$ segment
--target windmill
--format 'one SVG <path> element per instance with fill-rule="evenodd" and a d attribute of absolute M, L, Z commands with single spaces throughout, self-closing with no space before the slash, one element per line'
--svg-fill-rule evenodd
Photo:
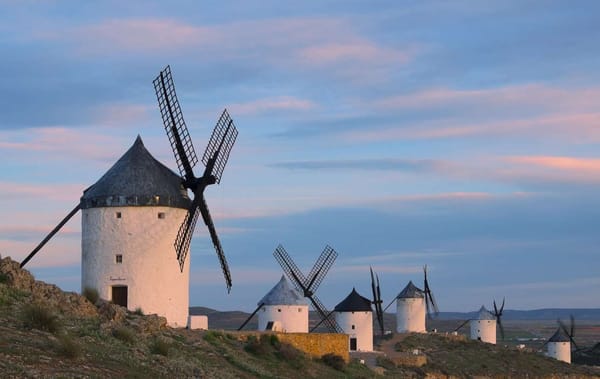
<path fill-rule="evenodd" d="M 574 340 L 575 328 L 575 323 L 574 318 L 571 314 L 570 319 L 570 325 L 569 327 L 559 319 L 557 321 L 558 327 L 555 333 L 546 341 L 542 347 L 547 346 L 547 355 L 552 358 L 563 361 L 567 363 L 571 363 L 571 345 L 574 345 L 576 354 L 580 350 Z"/>
<path fill-rule="evenodd" d="M 499 331 L 500 329 L 501 339 L 504 340 L 505 336 L 504 330 L 503 326 L 501 322 L 501 318 L 503 311 L 505 303 L 505 298 L 503 298 L 503 301 L 499 309 L 498 308 L 494 298 L 493 302 L 494 310 L 494 314 L 493 314 L 496 320 Z"/>
<path fill-rule="evenodd" d="M 192 170 L 198 161 L 176 94 L 170 68 L 168 65 L 156 78 L 153 82 L 165 130 L 171 145 L 184 187 L 194 193 L 194 198 L 182 223 L 177 234 L 174 244 L 181 271 L 183 270 L 185 260 L 198 217 L 201 213 L 204 222 L 208 229 L 222 269 L 228 291 L 231 290 L 232 283 L 231 276 L 225 255 L 204 197 L 204 191 L 207 186 L 220 182 L 226 164 L 238 133 L 236 128 L 226 109 L 222 112 L 221 116 L 217 122 L 202 158 L 205 168 L 203 175 L 197 178 Z"/>
<path fill-rule="evenodd" d="M 423 269 L 424 275 L 424 289 L 426 310 L 427 316 L 431 318 L 432 310 L 434 315 L 437 316 L 439 312 L 438 308 L 428 283 L 427 274 L 427 265 L 424 265 Z"/>
<path fill-rule="evenodd" d="M 319 315 L 321 319 L 317 325 L 311 329 L 312 333 L 321 323 L 325 323 L 330 330 L 335 333 L 344 333 L 335 320 L 329 317 L 330 313 L 327 312 L 325 307 L 315 294 L 315 292 L 322 282 L 337 257 L 337 253 L 334 249 L 327 245 L 315 263 L 309 274 L 305 277 L 286 251 L 281 244 L 274 250 L 274 256 L 287 276 L 297 289 L 307 298 L 311 301 L 314 309 Z"/>
<path fill-rule="evenodd" d="M 371 285 L 373 297 L 373 303 L 375 307 L 376 316 L 380 329 L 381 335 L 384 335 L 384 322 L 383 315 L 381 294 L 378 275 L 373 273 L 372 267 L 370 267 L 371 281 Z"/>

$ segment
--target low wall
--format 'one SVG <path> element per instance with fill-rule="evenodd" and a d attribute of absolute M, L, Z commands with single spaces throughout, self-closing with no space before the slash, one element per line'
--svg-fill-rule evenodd
<path fill-rule="evenodd" d="M 281 342 L 289 344 L 300 350 L 305 352 L 311 356 L 319 358 L 325 354 L 332 353 L 341 356 L 347 363 L 349 360 L 349 338 L 347 334 L 323 333 L 275 333 Z"/>

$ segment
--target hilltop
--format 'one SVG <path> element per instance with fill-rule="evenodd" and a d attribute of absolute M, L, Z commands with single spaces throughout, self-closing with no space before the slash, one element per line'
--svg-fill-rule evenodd
<path fill-rule="evenodd" d="M 36 281 L 31 274 L 9 258 L 0 259 L 0 377 L 63 377 L 242 378 L 322 378 L 368 378 L 381 374 L 387 377 L 410 378 L 438 378 L 482 376 L 493 377 L 517 376 L 587 378 L 600 377 L 600 370 L 583 366 L 571 366 L 529 352 L 444 337 L 440 335 L 419 335 L 395 336 L 379 342 L 382 348 L 390 353 L 403 353 L 418 349 L 427 359 L 427 364 L 421 367 L 397 366 L 394 360 L 381 355 L 370 360 L 373 370 L 355 360 L 346 365 L 333 357 L 326 359 L 312 359 L 290 346 L 280 343 L 276 336 L 253 338 L 247 334 L 220 330 L 198 331 L 168 328 L 164 318 L 154 315 L 144 315 L 142 309 L 132 313 L 122 307 L 94 298 L 93 293 L 86 293 L 87 297 L 71 292 L 64 292 L 54 285 Z"/>

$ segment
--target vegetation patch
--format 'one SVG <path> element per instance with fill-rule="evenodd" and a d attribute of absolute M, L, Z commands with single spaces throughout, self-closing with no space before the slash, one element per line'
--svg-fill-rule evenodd
<path fill-rule="evenodd" d="M 70 336 L 66 334 L 62 334 L 64 335 L 59 336 L 56 344 L 57 351 L 61 356 L 72 359 L 78 358 L 81 354 L 81 348 L 78 343 L 76 343 L 74 339 Z"/>
<path fill-rule="evenodd" d="M 321 357 L 321 361 L 327 365 L 339 371 L 344 371 L 346 364 L 344 360 L 341 356 L 331 353 L 327 353 L 329 354 L 326 354 Z"/>
<path fill-rule="evenodd" d="M 137 307 L 134 312 L 134 314 L 141 316 L 145 315 L 144 314 L 144 313 L 141 307 Z"/>
<path fill-rule="evenodd" d="M 0 283 L 3 284 L 7 283 L 9 278 L 7 274 L 3 272 L 0 272 Z"/>
<path fill-rule="evenodd" d="M 123 326 L 120 326 L 113 329 L 112 333 L 113 337 L 114 337 L 124 342 L 129 344 L 133 344 L 135 341 L 135 334 L 133 330 L 127 327 Z"/>
<path fill-rule="evenodd" d="M 168 356 L 170 348 L 171 348 L 171 344 L 166 341 L 165 340 L 160 338 L 157 338 L 151 343 L 150 348 L 150 352 L 153 354 Z"/>
<path fill-rule="evenodd" d="M 97 290 L 97 289 L 89 287 L 85 287 L 82 293 L 83 296 L 91 303 L 95 305 L 99 299 L 99 294 Z"/>
<path fill-rule="evenodd" d="M 52 312 L 49 308 L 39 303 L 31 303 L 24 306 L 21 316 L 24 327 L 30 329 L 35 329 L 47 331 L 55 334 L 60 328 L 60 324 L 57 315 Z"/>

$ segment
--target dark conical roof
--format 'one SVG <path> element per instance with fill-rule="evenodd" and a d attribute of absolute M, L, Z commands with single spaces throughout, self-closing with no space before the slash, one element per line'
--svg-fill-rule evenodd
<path fill-rule="evenodd" d="M 396 299 L 403 298 L 424 298 L 424 291 L 414 285 L 412 281 L 409 281 L 409 282 L 405 288 L 396 296 Z"/>
<path fill-rule="evenodd" d="M 283 274 L 281 279 L 257 304 L 258 305 L 262 304 L 267 305 L 306 305 L 307 303 L 303 296 L 295 289 L 291 287 Z"/>
<path fill-rule="evenodd" d="M 118 206 L 168 206 L 178 208 L 189 208 L 191 203 L 186 190 L 183 186 L 181 177 L 173 172 L 153 157 L 144 146 L 139 134 L 132 147 L 94 184 L 86 190 L 81 198 L 81 207 L 84 209 L 88 208 Z"/>
<path fill-rule="evenodd" d="M 352 292 L 343 300 L 335 306 L 334 311 L 341 312 L 364 311 L 372 311 L 371 304 L 371 300 L 368 299 L 362 296 L 353 288 Z"/>
<path fill-rule="evenodd" d="M 564 332 L 561 327 L 558 327 L 558 328 L 555 333 L 551 336 L 548 342 L 570 342 L 570 338 Z"/>
<path fill-rule="evenodd" d="M 482 305 L 482 306 L 478 312 L 476 319 L 479 320 L 494 320 L 496 319 L 494 315 L 485 308 L 486 307 Z"/>

